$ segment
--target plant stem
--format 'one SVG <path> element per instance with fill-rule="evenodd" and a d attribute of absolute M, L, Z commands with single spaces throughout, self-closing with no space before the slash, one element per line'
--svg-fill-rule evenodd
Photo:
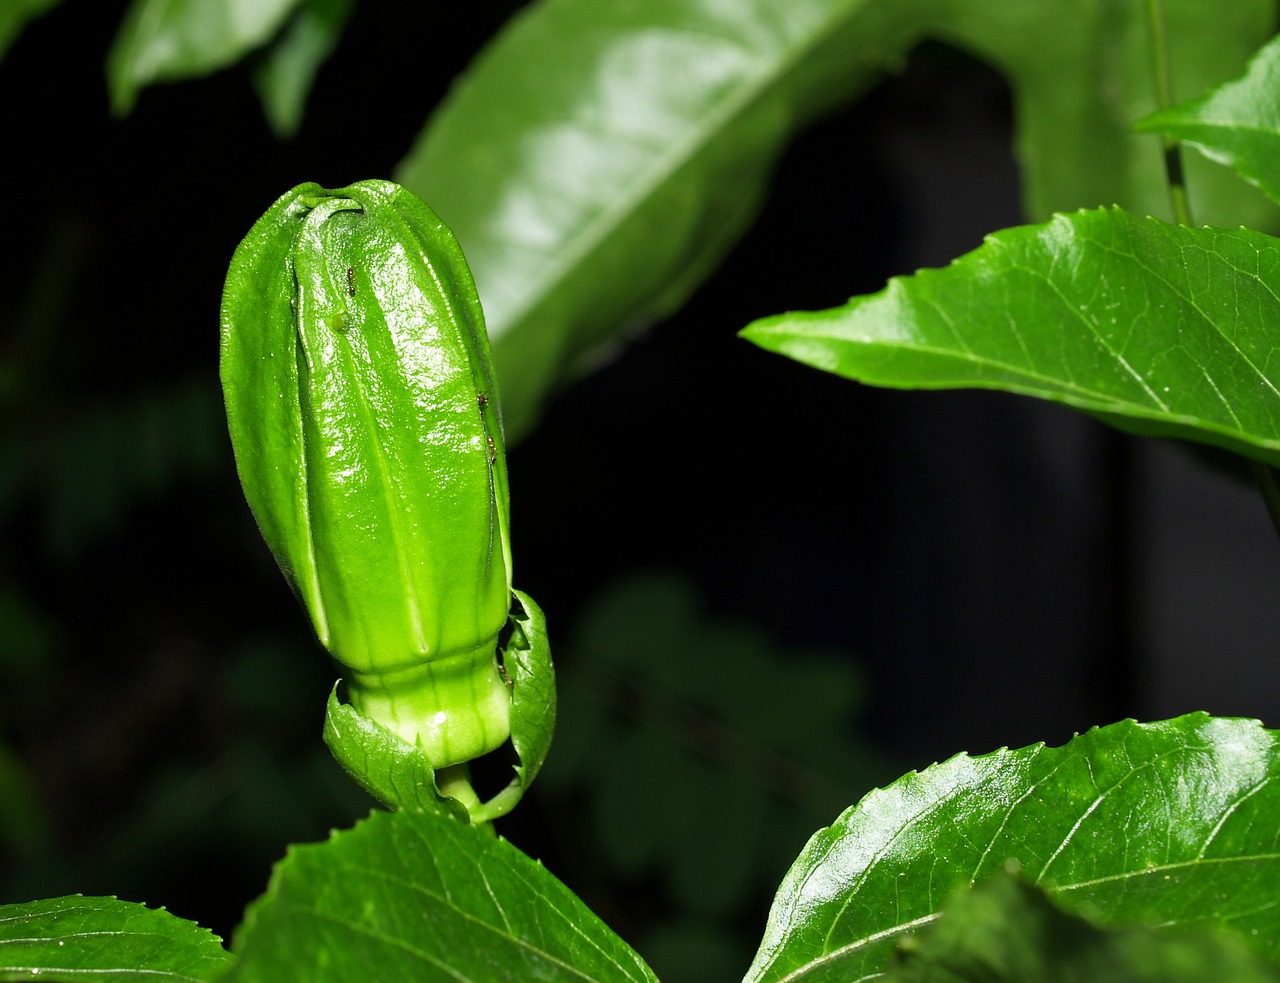
<path fill-rule="evenodd" d="M 1163 0 L 1147 0 L 1146 7 L 1148 29 L 1152 54 L 1152 62 L 1158 107 L 1163 110 L 1173 104 L 1172 74 L 1169 57 L 1169 49 L 1164 4 Z M 1191 226 L 1192 220 L 1186 189 L 1179 141 L 1167 136 L 1163 138 L 1164 158 L 1170 199 L 1175 219 L 1180 225 Z"/>
<path fill-rule="evenodd" d="M 444 796 L 456 799 L 464 805 L 470 814 L 480 806 L 480 801 L 470 782 L 470 772 L 466 763 L 439 769 L 435 775 L 437 787 Z"/>

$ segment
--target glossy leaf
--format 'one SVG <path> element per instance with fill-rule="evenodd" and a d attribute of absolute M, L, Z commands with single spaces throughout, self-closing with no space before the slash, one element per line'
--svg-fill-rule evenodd
<path fill-rule="evenodd" d="M 56 6 L 62 0 L 6 0 L 0 7 L 0 59 L 2 59 L 28 22 Z"/>
<path fill-rule="evenodd" d="M 279 37 L 266 53 L 254 76 L 255 85 L 259 93 L 267 119 L 278 136 L 290 137 L 296 133 L 302 122 L 307 98 L 317 71 L 336 46 L 353 9 L 354 0 L 304 0 Z"/>
<path fill-rule="evenodd" d="M 1062 911 L 1039 889 L 1013 876 L 1001 874 L 973 889 L 960 891 L 944 910 L 940 919 L 917 937 L 905 939 L 885 979 L 885 983 L 1223 983 L 1278 983 L 1280 970 L 1250 953 L 1240 940 L 1226 933 L 1184 932 L 1137 927 L 1102 930 L 1083 918 Z"/>
<path fill-rule="evenodd" d="M 1252 61 L 1244 77 L 1222 85 L 1203 98 L 1155 113 L 1139 121 L 1136 128 L 1145 132 L 1161 132 L 1195 146 L 1210 158 L 1235 168 L 1244 177 L 1259 187 L 1274 201 L 1280 200 L 1280 43 L 1280 36 L 1270 42 Z"/>
<path fill-rule="evenodd" d="M 510 440 L 529 430 L 540 404 L 585 352 L 623 330 L 631 331 L 674 310 L 704 280 L 756 215 L 774 162 L 796 130 L 858 92 L 920 37 L 935 36 L 974 51 L 1005 72 L 1014 88 L 1029 212 L 1117 203 L 1163 214 L 1159 141 L 1130 133 L 1131 120 L 1153 109 L 1142 5 L 1052 0 L 1036 3 L 955 4 L 944 0 L 667 0 L 621 5 L 585 0 L 542 0 L 527 6 L 477 59 L 432 119 L 396 177 L 430 203 L 457 233 L 476 276 L 494 345 Z M 1270 29 L 1275 0 L 1249 0 L 1211 7 L 1198 0 L 1168 0 L 1178 90 L 1187 98 L 1238 73 Z M 1258 224 L 1265 219 L 1254 194 L 1228 174 L 1195 175 L 1201 216 L 1225 224 Z"/>
<path fill-rule="evenodd" d="M 945 268 L 895 279 L 881 292 L 826 311 L 784 314 L 754 322 L 742 334 L 762 347 L 852 379 L 876 385 L 910 388 L 992 388 L 1038 396 L 1096 413 L 1124 428 L 1215 444 L 1271 463 L 1280 463 L 1280 372 L 1273 326 L 1280 323 L 1280 240 L 1249 230 L 1189 229 L 1111 209 L 1056 216 L 1049 224 L 1004 230 L 989 237 L 984 245 Z"/>
<path fill-rule="evenodd" d="M 934 921 L 952 893 L 1016 863 L 1025 877 L 1049 891 L 1057 903 L 1101 923 L 1230 928 L 1256 948 L 1274 955 L 1280 942 L 1280 910 L 1273 891 L 1280 874 L 1275 832 L 1280 826 L 1280 753 L 1276 734 L 1254 722 L 1195 714 L 1157 724 L 1122 723 L 1090 731 L 1060 748 L 1037 746 L 973 757 L 963 754 L 873 792 L 812 838 L 781 884 L 747 980 L 820 982 L 865 979 L 883 971 L 897 942 Z"/>
<path fill-rule="evenodd" d="M 368 978 L 372 966 L 380 979 L 428 981 L 482 980 L 486 983 L 541 981 L 654 981 L 645 963 L 549 872 L 507 842 L 484 831 L 426 813 L 376 813 L 350 831 L 335 833 L 327 843 L 294 847 L 276 869 L 266 894 L 251 906 L 232 948 L 241 957 L 228 980 L 275 983 Z"/>
<path fill-rule="evenodd" d="M 217 937 L 206 929 L 162 910 L 111 898 L 74 896 L 0 906 L 0 980 L 42 978 L 104 982 L 140 978 L 177 981 L 211 980 L 230 963 L 230 957 Z"/>
<path fill-rule="evenodd" d="M 491 333 L 510 438 L 529 429 L 541 400 L 575 358 L 625 325 L 644 324 L 672 310 L 703 280 L 759 210 L 770 168 L 797 125 L 862 87 L 886 58 L 904 49 L 910 15 L 873 0 L 753 0 L 731 4 L 684 0 L 621 4 L 584 0 L 543 0 L 524 9 L 486 49 L 451 93 L 396 173 L 396 179 L 430 202 L 459 237 L 477 280 Z"/>
<path fill-rule="evenodd" d="M 269 41 L 303 0 L 257 0 L 251 3 L 229 3 L 224 0 L 133 0 L 108 56 L 107 71 L 113 111 L 120 116 L 130 112 L 141 89 L 151 84 L 200 76 L 228 66 Z"/>

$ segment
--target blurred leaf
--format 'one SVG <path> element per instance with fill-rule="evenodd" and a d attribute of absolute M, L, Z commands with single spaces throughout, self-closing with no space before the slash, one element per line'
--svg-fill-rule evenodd
<path fill-rule="evenodd" d="M 51 552 L 62 557 L 74 555 L 97 537 L 114 529 L 137 504 L 155 498 L 183 479 L 205 477 L 230 460 L 226 452 L 225 423 L 216 389 L 201 380 L 181 383 L 169 390 L 136 392 L 125 401 L 81 407 L 48 448 L 48 471 L 43 505 Z"/>
<path fill-rule="evenodd" d="M 1015 862 L 1026 876 L 1050 892 L 1056 902 L 1101 923 L 1233 928 L 1253 945 L 1272 952 L 1280 938 L 1280 907 L 1274 903 L 1280 860 L 1274 848 L 1280 813 L 1280 758 L 1276 734 L 1253 721 L 1209 717 L 1202 713 L 1154 724 L 1121 723 L 1091 731 L 1054 750 L 1041 745 L 977 757 L 960 755 L 873 792 L 812 838 L 781 884 L 747 981 L 863 979 L 883 970 L 896 942 L 934 919 L 951 894 Z"/>
<path fill-rule="evenodd" d="M 1115 204 L 1136 213 L 1171 219 L 1160 141 L 1132 132 L 1132 122 L 1156 109 L 1146 4 L 1136 3 L 1001 0 L 989 3 L 955 3 L 937 0 L 930 34 L 969 50 L 998 68 L 1008 78 L 1015 101 L 1016 149 L 1022 171 L 1024 210 L 1031 221 L 1043 221 L 1055 212 Z M 1188 100 L 1237 75 L 1275 28 L 1276 0 L 1244 0 L 1227 5 L 1207 5 L 1201 0 L 1165 0 L 1164 6 L 1175 98 Z M 1188 178 L 1201 220 L 1224 226 L 1273 227 L 1278 214 L 1265 200 L 1220 169 L 1189 160 Z"/>
<path fill-rule="evenodd" d="M 696 592 L 684 579 L 660 575 L 637 576 L 605 590 L 581 618 L 560 662 L 562 698 L 557 750 L 548 760 L 545 782 L 581 789 L 586 803 L 581 812 L 609 877 L 634 885 L 658 877 L 677 912 L 670 921 L 677 925 L 695 917 L 724 931 L 771 884 L 813 825 L 883 774 L 883 766 L 853 739 L 852 725 L 864 698 L 859 664 L 843 653 L 783 651 L 746 626 L 708 618 L 697 609 Z"/>
<path fill-rule="evenodd" d="M 307 98 L 317 71 L 337 45 L 354 6 L 354 0 L 302 0 L 301 5 L 280 36 L 267 52 L 254 74 L 254 82 L 268 120 L 278 137 L 292 137 L 302 123 Z"/>
<path fill-rule="evenodd" d="M 1027 209 L 1041 218 L 1053 210 L 1119 203 L 1140 212 L 1165 213 L 1159 142 L 1132 134 L 1130 122 L 1153 108 L 1142 5 L 1056 0 L 967 4 L 936 0 L 747 0 L 733 4 L 668 0 L 619 5 L 586 0 L 542 0 L 527 6 L 479 56 L 429 122 L 396 178 L 426 199 L 458 236 L 476 277 L 494 346 L 509 440 L 518 440 L 533 424 L 542 402 L 586 351 L 672 312 L 707 277 L 757 214 L 774 161 L 799 127 L 847 101 L 922 36 L 937 37 L 975 52 L 1005 73 L 1014 89 Z M 1168 0 L 1175 76 L 1187 97 L 1237 74 L 1272 27 L 1275 0 L 1249 0 L 1211 7 L 1198 0 Z M 1259 225 L 1276 215 L 1252 190 L 1211 167 L 1194 178 L 1201 215 L 1219 223 Z"/>
<path fill-rule="evenodd" d="M 264 45 L 279 31 L 288 16 L 304 0 L 255 0 L 249 3 L 229 3 L 224 0 L 133 0 L 108 56 L 107 69 L 112 109 L 118 116 L 126 115 L 132 108 L 141 89 L 155 83 L 202 76 L 235 63 L 251 51 Z"/>
<path fill-rule="evenodd" d="M 2 59 L 28 22 L 56 6 L 62 0 L 6 0 L 0 7 L 0 59 Z"/>
<path fill-rule="evenodd" d="M 1008 874 L 1000 874 L 971 890 L 963 890 L 944 908 L 939 922 L 906 941 L 885 978 L 885 983 L 1222 983 L 1277 983 L 1280 972 L 1250 954 L 1236 938 L 1226 934 L 1169 932 L 1140 927 L 1105 930 L 1057 908 L 1044 892 Z"/>
<path fill-rule="evenodd" d="M 1007 229 L 989 236 L 983 246 L 942 269 L 891 280 L 885 290 L 827 311 L 791 313 L 756 321 L 742 335 L 762 347 L 843 376 L 871 384 L 907 388 L 993 388 L 1037 396 L 1098 414 L 1126 429 L 1211 443 L 1273 464 L 1280 463 L 1280 367 L 1274 359 L 1274 335 L 1266 327 L 1280 322 L 1280 241 L 1259 232 L 1182 228 L 1112 209 L 1061 215 L 1044 225 Z"/>
<path fill-rule="evenodd" d="M 1140 120 L 1135 128 L 1142 132 L 1161 132 L 1195 146 L 1211 159 L 1235 168 L 1241 175 L 1260 188 L 1274 201 L 1280 201 L 1280 81 L 1280 37 L 1276 37 L 1252 60 L 1244 77 L 1221 86 L 1201 99 L 1157 112 Z"/>
<path fill-rule="evenodd" d="M 46 661 L 55 643 L 57 628 L 21 590 L 12 585 L 0 583 L 0 669 L 8 679 L 14 674 L 29 674 L 39 669 Z"/>
<path fill-rule="evenodd" d="M 377 812 L 351 830 L 335 833 L 327 843 L 292 847 L 275 871 L 266 894 L 251 906 L 233 944 L 240 958 L 228 980 L 297 981 L 366 979 L 374 966 L 380 978 L 428 981 L 470 979 L 493 983 L 538 981 L 655 981 L 642 960 L 545 869 L 505 841 L 479 829 L 427 813 Z"/>
<path fill-rule="evenodd" d="M 26 980 L 40 975 L 52 979 L 107 981 L 143 977 L 167 980 L 210 980 L 230 959 L 217 937 L 206 929 L 163 911 L 111 898 L 71 896 L 0 907 L 0 980 Z"/>
<path fill-rule="evenodd" d="M 46 851 L 49 841 L 49 821 L 26 764 L 6 745 L 0 743 L 0 844 L 7 852 L 23 855 L 23 860 Z"/>

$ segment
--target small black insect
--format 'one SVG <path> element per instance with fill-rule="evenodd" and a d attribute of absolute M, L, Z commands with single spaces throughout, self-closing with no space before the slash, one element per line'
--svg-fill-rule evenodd
<path fill-rule="evenodd" d="M 348 289 L 349 295 L 353 296 L 356 294 L 355 273 L 354 268 L 349 266 L 346 270 L 347 287 Z"/>

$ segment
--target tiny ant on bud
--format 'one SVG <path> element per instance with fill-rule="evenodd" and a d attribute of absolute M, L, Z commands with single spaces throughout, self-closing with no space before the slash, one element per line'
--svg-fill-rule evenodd
<path fill-rule="evenodd" d="M 346 278 L 349 295 L 353 296 L 356 294 L 355 273 L 354 268 L 349 266 L 346 270 Z"/>

